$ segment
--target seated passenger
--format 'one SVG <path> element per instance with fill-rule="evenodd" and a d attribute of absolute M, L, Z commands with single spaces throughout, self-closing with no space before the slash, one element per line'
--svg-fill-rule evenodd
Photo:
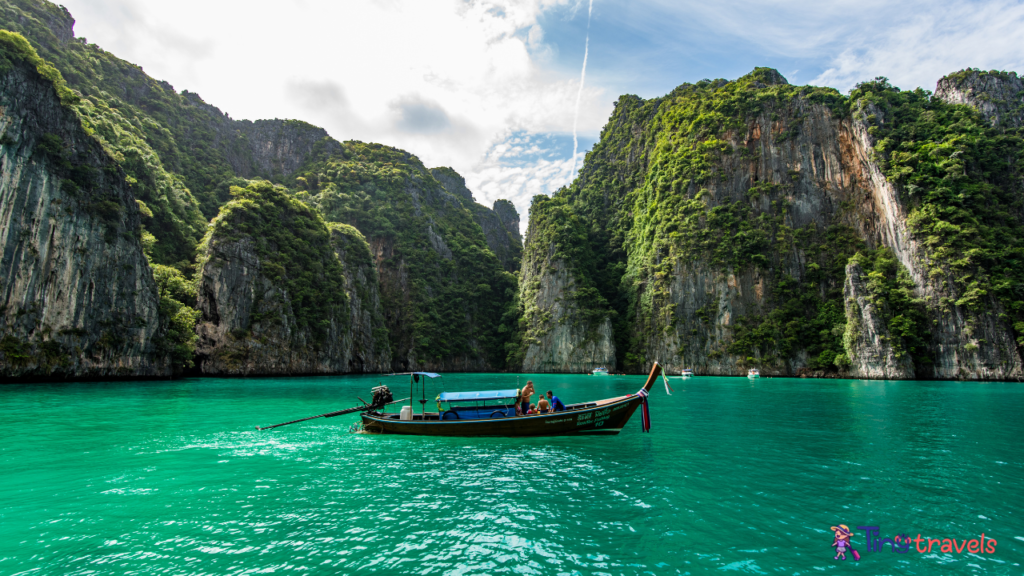
<path fill-rule="evenodd" d="M 540 414 L 544 414 L 549 412 L 550 405 L 547 398 L 543 395 L 540 395 L 539 399 L 536 405 L 537 409 Z"/>
<path fill-rule="evenodd" d="M 528 414 L 529 414 L 533 415 L 538 413 L 536 408 L 536 404 L 530 404 Z"/>
<path fill-rule="evenodd" d="M 550 403 L 553 411 L 556 412 L 565 411 L 566 407 L 558 397 L 553 395 L 553 393 L 550 389 L 547 393 L 547 397 L 550 399 Z"/>

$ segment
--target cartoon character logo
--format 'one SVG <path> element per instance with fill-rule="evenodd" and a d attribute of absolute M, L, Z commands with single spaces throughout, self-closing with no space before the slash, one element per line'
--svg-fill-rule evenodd
<path fill-rule="evenodd" d="M 846 525 L 841 524 L 830 528 L 834 533 L 834 540 L 832 547 L 836 547 L 836 555 L 834 559 L 839 560 L 839 559 L 846 560 L 846 553 L 848 549 L 852 553 L 854 560 L 859 560 L 860 556 L 858 552 L 852 548 L 850 540 L 852 535 L 850 531 Z"/>

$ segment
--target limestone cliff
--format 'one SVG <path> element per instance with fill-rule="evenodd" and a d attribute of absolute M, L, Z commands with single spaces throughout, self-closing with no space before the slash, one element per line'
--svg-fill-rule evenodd
<path fill-rule="evenodd" d="M 360 231 L 372 246 L 381 286 L 381 298 L 395 371 L 416 368 L 487 370 L 505 368 L 506 344 L 514 331 L 503 324 L 503 315 L 515 296 L 515 262 L 521 248 L 508 224 L 515 220 L 505 211 L 501 217 L 472 201 L 470 192 L 449 193 L 413 154 L 378 144 L 334 141 L 320 128 L 292 120 L 238 121 L 190 91 L 177 92 L 170 84 L 150 77 L 140 68 L 73 34 L 74 20 L 67 11 L 45 0 L 0 3 L 0 27 L 23 34 L 61 71 L 81 98 L 77 110 L 106 149 L 121 162 L 138 198 L 144 202 L 146 250 L 155 265 L 165 265 L 188 275 L 196 267 L 195 254 L 209 222 L 231 198 L 231 187 L 247 187 L 246 178 L 263 178 L 289 189 L 289 194 L 322 212 L 326 221 L 348 224 Z M 295 361 L 312 369 L 328 360 L 311 357 Z M 183 305 L 192 303 L 187 290 L 175 292 Z M 186 345 L 175 348 L 178 359 L 186 355 Z M 168 332 L 182 337 L 181 329 Z"/>
<path fill-rule="evenodd" d="M 384 371 L 391 363 L 368 246 L 357 231 L 338 226 L 330 230 L 311 210 L 265 182 L 234 190 L 237 200 L 227 204 L 213 224 L 203 247 L 201 275 L 197 300 L 204 319 L 197 327 L 200 339 L 197 351 L 204 374 L 254 375 L 317 374 Z"/>
<path fill-rule="evenodd" d="M 588 372 L 601 366 L 614 370 L 616 365 L 611 319 L 606 303 L 588 279 L 594 255 L 587 249 L 585 225 L 557 198 L 536 197 L 531 208 L 530 221 L 520 283 L 520 299 L 524 307 L 522 313 L 525 330 L 522 341 L 522 370 L 526 372 Z"/>
<path fill-rule="evenodd" d="M 893 345 L 894 336 L 883 319 L 888 316 L 885 303 L 876 301 L 865 286 L 867 275 L 858 262 L 850 262 L 846 269 L 846 281 L 844 289 L 846 320 L 844 343 L 850 359 L 849 376 L 856 378 L 885 379 L 913 379 L 915 375 L 912 359 L 909 355 L 896 349 Z"/>
<path fill-rule="evenodd" d="M 361 233 L 353 227 L 344 224 L 330 223 L 331 245 L 337 257 L 342 264 L 349 307 L 350 328 L 344 335 L 346 342 L 344 346 L 354 372 L 378 372 L 387 370 L 391 365 L 391 354 L 380 296 L 378 275 L 369 245 Z"/>
<path fill-rule="evenodd" d="M 498 199 L 492 204 L 492 209 L 499 219 L 510 236 L 514 241 L 515 245 L 521 246 L 523 241 L 520 231 L 520 216 L 513 203 L 504 199 Z"/>
<path fill-rule="evenodd" d="M 172 374 L 167 355 L 159 346 L 163 334 L 158 309 L 157 289 L 140 242 L 140 218 L 137 203 L 118 165 L 83 128 L 75 112 L 62 104 L 52 82 L 42 77 L 31 64 L 8 53 L 0 59 L 0 269 L 0 377 L 67 377 L 164 376 Z"/>
<path fill-rule="evenodd" d="M 247 178 L 260 176 L 270 179 L 275 177 L 284 178 L 294 173 L 305 163 L 313 160 L 318 156 L 324 157 L 341 152 L 341 145 L 323 129 L 297 120 L 276 120 L 232 121 L 228 127 L 243 137 L 249 148 L 250 158 L 234 159 L 233 168 L 238 175 Z M 308 183 L 299 187 L 308 188 Z"/>
<path fill-rule="evenodd" d="M 987 72 L 974 69 L 968 69 L 949 75 L 939 80 L 934 96 L 949 103 L 969 105 L 977 109 L 997 127 L 1018 128 L 1024 125 L 1024 81 L 1014 72 Z"/>
<path fill-rule="evenodd" d="M 465 186 L 465 179 L 451 168 L 431 168 L 431 173 L 435 178 L 450 193 L 462 199 L 464 205 L 472 214 L 474 220 L 482 229 L 488 246 L 494 253 L 505 270 L 511 272 L 518 271 L 522 254 L 522 239 L 519 230 L 519 215 L 512 203 L 501 199 L 495 201 L 491 209 L 476 203 L 471 191 Z"/>
<path fill-rule="evenodd" d="M 1014 297 L 1013 281 L 1002 280 L 1000 295 L 965 280 L 989 274 L 971 261 L 951 259 L 970 236 L 947 236 L 952 229 L 970 235 L 973 224 L 937 221 L 948 170 L 929 177 L 928 165 L 902 167 L 908 160 L 925 156 L 893 155 L 894 142 L 918 145 L 899 130 L 915 115 L 956 123 L 957 111 L 927 99 L 925 92 L 902 93 L 881 81 L 859 87 L 849 99 L 827 89 L 791 86 L 776 71 L 761 69 L 735 82 L 709 81 L 679 87 L 663 99 L 622 98 L 574 184 L 555 195 L 573 214 L 591 225 L 584 239 L 595 258 L 585 266 L 567 260 L 569 275 L 591 282 L 605 299 L 584 310 L 610 313 L 614 328 L 614 353 L 629 369 L 646 371 L 655 359 L 673 372 L 687 366 L 705 374 L 742 374 L 748 366 L 759 366 L 765 374 L 827 373 L 879 377 L 1002 379 L 1021 377 L 1021 359 L 1012 322 L 1001 315 Z M 874 254 L 885 248 L 912 288 L 894 280 L 885 285 L 905 304 L 905 313 L 889 315 L 864 303 L 856 267 L 845 266 L 856 253 Z M 1015 210 L 1012 167 L 1008 177 L 993 171 L 992 184 L 973 188 L 990 195 L 973 209 L 983 211 L 1003 203 Z M 885 346 L 886 331 L 900 329 L 900 339 L 922 337 L 900 356 Z M 540 292 L 527 293 L 525 266 L 522 309 L 540 308 Z M 1006 239 L 1018 237 L 1004 213 L 994 212 L 989 221 L 1005 228 Z M 536 201 L 531 211 L 526 254 L 544 234 L 534 230 Z M 842 336 L 852 334 L 854 359 L 846 353 Z M 557 345 L 568 350 L 584 341 L 579 338 Z M 897 107 L 904 111 L 903 124 L 894 122 Z M 562 225 L 564 219 L 543 225 L 550 230 Z M 553 302 L 570 294 L 544 296 Z M 951 246 L 936 252 L 935 243 Z"/>

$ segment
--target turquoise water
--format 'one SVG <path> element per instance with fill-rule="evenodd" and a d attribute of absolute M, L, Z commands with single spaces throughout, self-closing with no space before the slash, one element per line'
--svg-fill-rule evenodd
<path fill-rule="evenodd" d="M 254 427 L 351 406 L 380 380 L 392 386 L 398 398 L 408 396 L 404 378 L 322 377 L 277 379 L 190 379 L 174 381 L 2 386 L 0 396 L 0 574 L 494 574 L 695 574 L 724 571 L 758 574 L 862 573 L 867 574 L 1022 574 L 1024 558 L 1024 384 L 721 378 L 674 380 L 675 394 L 667 397 L 660 382 L 652 395 L 652 432 L 642 435 L 638 413 L 619 436 L 522 439 L 448 439 L 351 434 L 352 415 L 256 433 Z M 883 537 L 900 532 L 934 538 L 996 538 L 994 554 L 920 553 L 867 552 L 863 531 L 853 531 L 861 562 L 833 560 L 831 525 L 878 526 Z M 535 376 L 538 389 L 554 388 L 567 403 L 635 392 L 644 377 Z M 515 375 L 448 375 L 444 386 L 449 391 L 516 387 Z"/>

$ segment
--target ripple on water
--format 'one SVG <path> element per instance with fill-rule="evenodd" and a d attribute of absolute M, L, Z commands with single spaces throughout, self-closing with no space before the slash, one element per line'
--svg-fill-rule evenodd
<path fill-rule="evenodd" d="M 5 411 L 13 435 L 0 449 L 5 477 L 0 504 L 0 573 L 83 574 L 417 573 L 422 574 L 609 574 L 734 572 L 794 574 L 833 569 L 830 525 L 870 523 L 895 530 L 960 538 L 984 531 L 1000 538 L 999 555 L 863 554 L 862 570 L 916 574 L 1019 573 L 1019 554 L 1011 542 L 1024 540 L 1020 487 L 1024 462 L 1018 449 L 1024 396 L 1017 386 L 1001 384 L 887 383 L 770 379 L 695 378 L 672 397 L 656 394 L 652 402 L 653 432 L 641 435 L 637 421 L 613 438 L 489 439 L 404 438 L 348 433 L 349 420 L 318 421 L 258 434 L 251 426 L 319 412 L 376 384 L 376 378 L 316 378 L 310 379 L 200 380 L 4 389 Z M 571 400 L 634 392 L 638 378 L 539 377 L 542 387 L 558 387 L 559 395 Z M 446 376 L 448 389 L 514 387 L 515 375 Z"/>

